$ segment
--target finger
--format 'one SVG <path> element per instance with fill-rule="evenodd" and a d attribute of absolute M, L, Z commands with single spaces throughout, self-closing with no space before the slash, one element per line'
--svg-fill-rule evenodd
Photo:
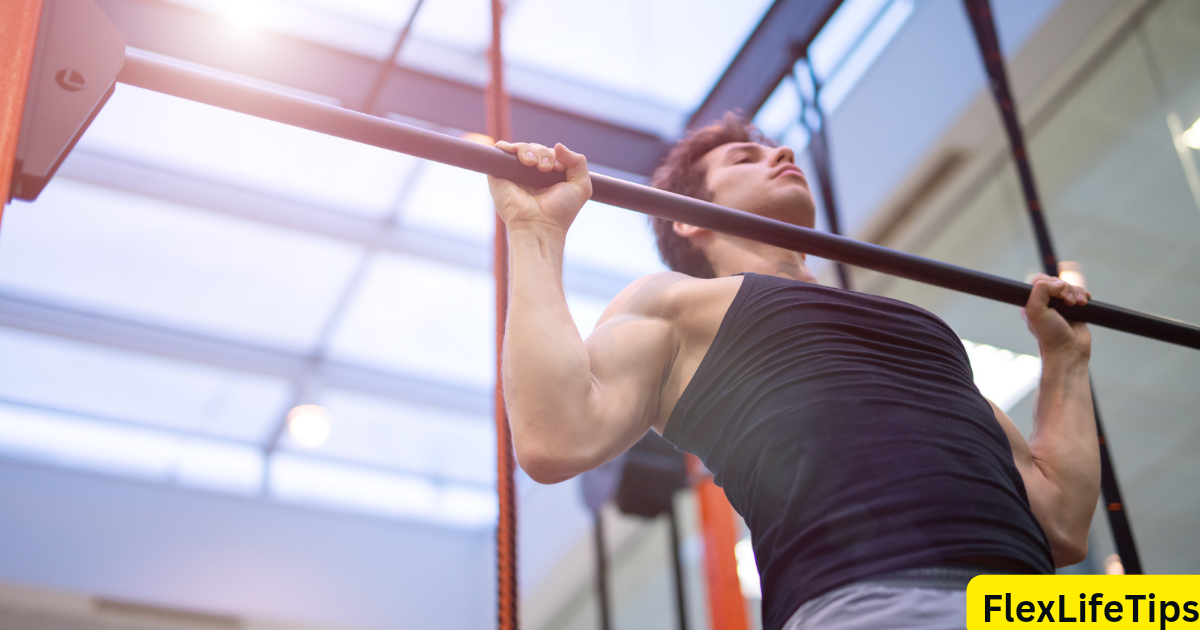
<path fill-rule="evenodd" d="M 517 149 L 513 144 L 506 141 L 501 140 L 496 142 L 493 146 L 506 152 L 511 154 L 515 154 Z"/>
<path fill-rule="evenodd" d="M 537 165 L 539 171 L 546 172 L 554 170 L 554 166 L 556 159 L 556 153 L 554 149 L 538 145 L 537 151 L 536 151 L 538 160 Z"/>
<path fill-rule="evenodd" d="M 1047 281 L 1050 297 L 1057 298 L 1070 307 L 1076 303 L 1076 294 L 1072 285 L 1058 278 L 1052 278 Z"/>
<path fill-rule="evenodd" d="M 1069 303 L 1074 301 L 1074 294 L 1072 290 L 1072 286 L 1059 278 L 1051 276 L 1045 276 L 1044 279 L 1040 279 L 1034 282 L 1042 283 L 1046 285 L 1048 290 L 1048 295 L 1053 298 L 1057 298 Z"/>
<path fill-rule="evenodd" d="M 527 143 L 514 143 L 515 153 L 522 165 L 529 166 L 536 166 L 537 162 L 536 154 L 532 146 Z"/>
<path fill-rule="evenodd" d="M 581 154 L 573 152 L 560 143 L 555 146 L 555 150 L 558 161 L 564 164 L 567 180 L 580 186 L 590 198 L 592 188 L 586 157 Z"/>
<path fill-rule="evenodd" d="M 1076 299 L 1076 303 L 1080 305 L 1086 305 L 1090 298 L 1090 296 L 1087 291 L 1079 287 L 1074 287 L 1074 290 Z"/>
<path fill-rule="evenodd" d="M 1050 290 L 1049 283 L 1044 280 L 1035 280 L 1025 309 L 1028 318 L 1035 318 L 1039 317 L 1047 310 L 1050 296 Z"/>

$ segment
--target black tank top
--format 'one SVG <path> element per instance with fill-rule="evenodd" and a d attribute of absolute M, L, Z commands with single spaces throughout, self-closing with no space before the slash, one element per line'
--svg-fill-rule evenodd
<path fill-rule="evenodd" d="M 1006 435 L 974 383 L 964 345 L 943 321 L 923 309 L 894 300 L 770 276 L 747 274 L 710 347 L 668 421 L 663 437 L 700 457 L 750 528 L 763 590 L 763 619 L 766 630 L 779 629 L 802 602 L 849 582 L 889 572 L 993 558 L 1029 572 L 1053 573 L 1054 565 L 1046 536 L 1034 517 Z"/>

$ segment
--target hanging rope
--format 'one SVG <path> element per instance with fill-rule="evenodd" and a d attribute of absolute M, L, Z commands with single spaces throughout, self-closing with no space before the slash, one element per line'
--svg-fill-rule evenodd
<path fill-rule="evenodd" d="M 496 377 L 494 397 L 494 411 L 497 439 L 497 490 L 499 507 L 496 536 L 497 568 L 497 625 L 500 630 L 518 630 L 518 596 L 516 542 L 517 526 L 514 476 L 515 460 L 512 438 L 504 403 L 502 381 L 502 353 L 508 297 L 508 256 L 506 227 L 497 214 L 495 218 L 493 269 L 495 280 L 496 330 Z M 502 4 L 500 0 L 491 0 L 492 38 L 489 53 L 490 78 L 486 94 L 487 134 L 497 140 L 511 140 L 511 126 L 508 98 L 504 88 L 501 43 Z"/>
<path fill-rule="evenodd" d="M 1029 161 L 1024 138 L 1011 92 L 989 0 L 963 0 L 983 59 L 991 90 L 997 104 L 1010 145 L 1031 222 L 1033 227 L 1045 274 L 1058 276 L 1058 264 Z M 1118 553 L 1127 574 L 1142 574 L 1140 561 L 1107 447 L 1097 400 L 1092 386 L 1092 393 L 1101 462 L 1101 486 L 1107 513 Z"/>

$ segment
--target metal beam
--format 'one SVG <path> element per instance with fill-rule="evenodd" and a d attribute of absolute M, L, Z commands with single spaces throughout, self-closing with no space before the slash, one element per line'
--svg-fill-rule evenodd
<path fill-rule="evenodd" d="M 700 106 L 689 119 L 688 129 L 701 126 L 721 117 L 727 111 L 740 110 L 749 116 L 757 112 L 783 78 L 791 73 L 793 65 L 806 51 L 809 45 L 839 6 L 842 0 L 776 0 Z"/>
<path fill-rule="evenodd" d="M 0 216 L 8 201 L 15 156 L 18 144 L 26 97 L 38 35 L 42 4 L 42 0 L 21 0 L 0 4 Z"/>
<path fill-rule="evenodd" d="M 435 232 L 394 225 L 311 203 L 288 199 L 172 170 L 160 165 L 144 163 L 87 149 L 77 148 L 59 171 L 59 177 L 207 210 L 221 214 L 333 239 L 368 248 L 428 259 L 491 274 L 492 256 L 487 244 Z M 564 286 L 569 290 L 609 300 L 637 278 L 622 275 L 584 265 L 567 262 L 564 266 Z"/>
<path fill-rule="evenodd" d="M 231 37 L 230 25 L 218 16 L 159 0 L 96 0 L 131 47 L 319 95 L 336 98 L 343 106 L 358 110 L 367 101 L 381 61 L 294 37 L 263 31 L 251 37 Z M 543 105 L 526 99 L 512 99 L 513 136 L 547 144 L 561 142 L 588 155 L 590 162 L 641 175 L 650 175 L 669 147 L 652 133 Z M 373 115 L 397 114 L 401 116 L 463 131 L 481 131 L 485 128 L 484 88 L 394 65 L 384 81 Z"/>
<path fill-rule="evenodd" d="M 51 414 L 76 418 L 92 423 L 138 429 L 159 431 L 184 438 L 194 439 L 252 448 L 262 453 L 257 444 L 192 429 L 151 424 L 145 422 L 60 408 L 55 406 L 38 404 L 12 398 L 0 397 L 0 404 Z M 394 475 L 400 474 L 424 478 L 438 484 L 451 484 L 486 492 L 493 490 L 492 484 L 477 481 L 460 479 L 407 466 L 394 466 L 357 460 L 350 457 L 329 454 L 323 451 L 277 450 L 284 453 L 323 463 L 355 467 L 360 469 Z M 31 453 L 0 453 L 0 461 L 11 461 L 44 463 L 44 460 Z M 264 479 L 270 466 L 270 455 L 265 455 L 263 474 Z M 161 481 L 178 483 L 178 479 L 162 479 Z"/>
<path fill-rule="evenodd" d="M 416 404 L 441 407 L 490 418 L 492 403 L 491 391 L 432 380 L 418 375 L 385 371 L 337 361 L 315 359 L 308 355 L 214 337 L 152 324 L 107 316 L 54 304 L 11 293 L 0 293 L 0 326 L 8 327 L 83 341 L 135 352 L 166 357 L 233 370 L 256 373 L 295 381 L 302 378 L 312 379 L 326 386 L 400 400 Z"/>

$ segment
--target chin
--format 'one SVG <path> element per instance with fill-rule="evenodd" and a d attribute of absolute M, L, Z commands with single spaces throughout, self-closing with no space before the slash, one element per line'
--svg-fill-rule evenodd
<path fill-rule="evenodd" d="M 815 227 L 815 207 L 811 196 L 806 194 L 788 199 L 788 203 L 776 206 L 777 210 L 769 215 L 772 218 L 795 225 L 811 229 Z"/>

